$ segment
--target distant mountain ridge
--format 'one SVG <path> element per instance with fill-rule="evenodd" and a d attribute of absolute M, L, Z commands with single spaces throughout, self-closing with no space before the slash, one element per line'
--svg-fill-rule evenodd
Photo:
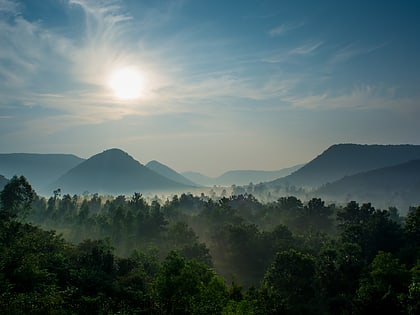
<path fill-rule="evenodd" d="M 167 178 L 179 183 L 189 186 L 197 186 L 197 184 L 183 176 L 171 168 L 155 160 L 152 160 L 145 165 L 146 167 Z"/>
<path fill-rule="evenodd" d="M 47 186 L 53 181 L 72 168 L 84 161 L 84 159 L 71 154 L 46 154 L 24 153 L 9 153 L 7 154 L 0 154 L 0 174 L 10 178 L 15 175 L 20 176 L 25 176 L 37 192 L 49 192 Z"/>
<path fill-rule="evenodd" d="M 179 192 L 194 189 L 197 185 L 208 186 L 219 185 L 223 186 L 257 184 L 264 181 L 264 186 L 275 191 L 288 191 L 288 186 L 310 188 L 307 192 L 318 192 L 326 195 L 343 197 L 344 190 L 348 191 L 346 196 L 363 196 L 349 184 L 353 175 L 366 173 L 374 170 L 387 177 L 382 177 L 383 182 L 402 182 L 400 186 L 411 183 L 410 189 L 417 189 L 416 182 L 407 180 L 403 183 L 404 178 L 411 178 L 407 172 L 408 166 L 396 168 L 393 173 L 386 169 L 407 164 L 411 160 L 420 160 L 420 145 L 374 145 L 338 144 L 330 147 L 304 166 L 299 165 L 277 171 L 263 171 L 243 170 L 229 171 L 216 178 L 211 178 L 195 172 L 187 172 L 180 174 L 169 167 L 157 161 L 151 161 L 144 165 L 134 159 L 127 153 L 119 149 L 111 149 L 95 155 L 86 160 L 70 154 L 31 154 L 26 153 L 0 154 L 0 173 L 7 178 L 17 175 L 24 175 L 39 194 L 50 195 L 53 190 L 61 188 L 64 193 L 74 193 L 95 192 L 107 194 L 125 194 L 135 192 L 158 192 L 163 191 Z M 371 196 L 379 195 L 381 185 L 372 184 L 365 186 L 354 181 L 355 185 L 377 193 Z M 398 194 L 408 194 L 394 187 L 392 191 Z M 418 174 L 418 169 L 410 168 L 411 172 Z M 341 192 L 337 192 L 338 187 L 344 187 Z M 363 179 L 368 183 L 370 178 Z M 401 171 L 401 175 L 394 173 Z"/>
<path fill-rule="evenodd" d="M 200 185 L 205 186 L 213 186 L 214 184 L 213 178 L 209 177 L 198 172 L 192 171 L 185 171 L 187 172 L 182 172 L 181 175 L 194 182 Z"/>
<path fill-rule="evenodd" d="M 303 187 L 310 187 L 314 188 L 319 187 L 329 182 L 333 182 L 344 177 L 371 170 L 400 164 L 412 160 L 420 159 L 420 145 L 370 145 L 348 144 L 337 144 L 330 147 L 311 161 L 301 168 L 289 175 L 271 182 L 267 184 L 273 186 L 285 184 Z"/>
<path fill-rule="evenodd" d="M 163 190 L 187 188 L 188 186 L 173 181 L 153 171 L 134 159 L 127 153 L 119 149 L 111 149 L 95 155 L 78 165 L 59 178 L 52 186 L 52 188 L 60 188 L 63 192 L 78 193 L 82 193 L 86 191 L 108 194 L 122 194 L 155 190 Z"/>
<path fill-rule="evenodd" d="M 389 167 L 381 168 L 348 176 L 334 182 L 325 185 L 314 192 L 315 195 L 338 200 L 357 200 L 363 202 L 374 202 L 382 206 L 391 205 L 402 205 L 406 206 L 420 204 L 420 160 L 413 160 L 408 162 Z"/>
<path fill-rule="evenodd" d="M 211 186 L 216 185 L 229 186 L 234 184 L 237 185 L 246 185 L 250 183 L 258 183 L 272 180 L 288 175 L 303 166 L 304 164 L 293 166 L 291 167 L 273 171 L 255 170 L 234 170 L 228 171 L 217 177 L 209 177 L 197 172 L 186 172 L 180 173 L 184 176 L 196 183 L 205 186 Z"/>

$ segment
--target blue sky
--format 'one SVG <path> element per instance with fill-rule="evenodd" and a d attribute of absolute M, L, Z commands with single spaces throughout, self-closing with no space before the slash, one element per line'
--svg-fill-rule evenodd
<path fill-rule="evenodd" d="M 73 153 L 85 158 L 112 147 L 121 148 L 143 163 L 155 159 L 180 171 L 193 170 L 216 176 L 229 169 L 279 169 L 308 161 L 332 144 L 345 142 L 390 144 L 405 143 L 420 144 L 418 121 L 420 117 L 420 25 L 418 1 L 216 1 L 133 1 L 59 0 L 28 1 L 0 0 L 0 152 Z M 142 73 L 144 84 L 141 97 L 133 100 L 116 99 L 106 81 L 112 71 L 128 66 L 134 67 Z"/>

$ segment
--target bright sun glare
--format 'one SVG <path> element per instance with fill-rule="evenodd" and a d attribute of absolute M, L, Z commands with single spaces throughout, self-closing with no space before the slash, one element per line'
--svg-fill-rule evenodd
<path fill-rule="evenodd" d="M 115 97 L 122 100 L 132 100 L 141 97 L 144 89 L 144 79 L 140 72 L 134 68 L 130 67 L 121 68 L 111 73 L 109 79 L 108 84 L 112 91 Z"/>

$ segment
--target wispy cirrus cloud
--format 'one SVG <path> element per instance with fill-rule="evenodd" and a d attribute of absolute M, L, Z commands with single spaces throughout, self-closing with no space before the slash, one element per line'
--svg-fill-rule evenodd
<path fill-rule="evenodd" d="M 284 23 L 278 26 L 273 28 L 268 31 L 268 35 L 271 37 L 276 37 L 283 36 L 292 31 L 299 28 L 303 27 L 306 24 L 302 22 L 299 23 Z"/>
<path fill-rule="evenodd" d="M 232 106 L 238 109 L 242 106 L 238 100 L 263 101 L 286 95 L 294 82 L 273 76 L 253 78 L 240 63 L 221 66 L 220 61 L 211 61 L 219 47 L 227 46 L 221 38 L 201 40 L 196 38 L 195 32 L 180 33 L 156 46 L 144 41 L 143 34 L 148 31 L 147 21 L 152 21 L 152 29 L 156 28 L 157 19 L 152 18 L 154 12 L 159 16 L 166 15 L 165 21 L 169 21 L 176 8 L 171 7 L 167 10 L 145 12 L 146 18 L 138 23 L 124 10 L 123 3 L 118 1 L 109 2 L 97 1 L 69 0 L 65 8 L 72 14 L 74 8 L 80 9 L 83 14 L 80 21 L 82 31 L 79 36 L 73 37 L 61 33 L 57 30 L 44 28 L 43 22 L 31 22 L 19 13 L 18 6 L 8 6 L 17 14 L 12 24 L 2 20 L 0 26 L 4 39 L 12 42 L 10 50 L 2 49 L 0 53 L 5 62 L 0 64 L 0 73 L 11 88 L 4 96 L 0 106 L 18 102 L 23 106 L 48 108 L 59 111 L 48 117 L 40 118 L 30 126 L 40 128 L 45 122 L 50 121 L 48 132 L 70 125 L 89 124 L 97 124 L 109 120 L 117 120 L 130 115 L 152 115 L 175 112 L 211 112 L 215 106 Z M 127 64 L 140 66 L 147 76 L 147 93 L 142 99 L 134 101 L 116 101 L 106 86 L 107 77 L 112 70 Z M 289 50 L 287 55 L 308 55 L 316 50 L 322 43 L 309 43 Z M 210 49 L 191 55 L 187 51 L 195 51 L 204 45 Z M 209 71 L 210 67 L 222 67 L 222 71 Z M 291 29 L 302 26 L 289 24 L 286 28 Z M 1 67 L 12 62 L 13 68 Z M 235 55 L 233 60 L 241 60 L 241 56 Z"/>
<path fill-rule="evenodd" d="M 312 42 L 304 44 L 289 51 L 289 55 L 299 55 L 303 56 L 304 55 L 308 55 L 312 53 L 320 47 L 324 42 L 322 41 L 315 41 L 317 42 Z"/>
<path fill-rule="evenodd" d="M 0 89 L 2 96 L 0 109 L 12 106 L 39 106 L 45 108 L 58 109 L 66 113 L 62 118 L 73 122 L 87 122 L 86 116 L 95 117 L 94 121 L 113 120 L 130 114 L 147 112 L 150 101 L 155 92 L 169 81 L 152 68 L 158 62 L 145 55 L 141 47 L 140 39 L 130 37 L 134 29 L 138 34 L 136 26 L 131 25 L 131 16 L 125 12 L 119 1 L 112 2 L 73 0 L 63 3 L 63 10 L 69 10 L 69 14 L 77 14 L 81 11 L 72 9 L 80 9 L 84 16 L 79 16 L 82 32 L 72 37 L 57 30 L 45 28 L 42 21 L 31 22 L 20 13 L 18 3 L 3 0 L 0 4 L 0 10 L 10 13 L 8 18 L 0 18 L 0 41 L 5 44 L 0 51 L 0 77 L 3 83 Z M 148 76 L 147 85 L 148 94 L 137 103 L 128 101 L 117 101 L 111 94 L 107 86 L 107 78 L 112 70 L 125 65 L 137 65 L 140 64 Z M 60 119 L 56 115 L 52 119 Z M 142 106 L 136 105 L 142 102 Z"/>
<path fill-rule="evenodd" d="M 262 61 L 268 63 L 280 63 L 289 62 L 292 58 L 301 57 L 305 57 L 313 55 L 319 47 L 320 48 L 324 43 L 324 41 L 317 40 L 319 41 L 308 41 L 298 46 L 288 48 L 284 48 L 281 52 L 275 53 L 271 53 L 271 55 L 266 57 L 262 58 Z"/>
<path fill-rule="evenodd" d="M 361 110 L 371 110 L 384 109 L 397 112 L 419 112 L 419 103 L 416 99 L 405 97 L 396 97 L 395 92 L 396 88 L 386 88 L 381 86 L 369 85 L 362 85 L 351 89 L 333 92 L 334 91 L 326 91 L 321 93 L 304 96 L 289 95 L 285 99 L 294 107 L 302 108 L 312 110 L 350 109 Z"/>
<path fill-rule="evenodd" d="M 252 58 L 223 51 L 223 57 L 217 53 L 226 48 L 232 40 L 218 37 L 201 38 L 197 30 L 184 30 L 158 41 L 150 40 L 150 30 L 158 28 L 159 23 L 168 23 L 180 5 L 161 10 L 154 9 L 144 13 L 138 21 L 125 11 L 124 3 L 119 1 L 106 2 L 102 1 L 72 0 L 64 3 L 64 7 L 71 14 L 80 13 L 81 33 L 73 37 L 56 29 L 46 29 L 42 21 L 32 22 L 20 14 L 19 5 L 7 0 L 0 1 L 13 18 L 0 20 L 0 39 L 8 45 L 0 50 L 0 76 L 6 84 L 1 87 L 2 97 L 0 108 L 19 102 L 21 106 L 40 107 L 60 111 L 52 117 L 57 123 L 51 125 L 53 129 L 62 126 L 82 124 L 97 124 L 110 120 L 117 120 L 130 115 L 151 115 L 181 112 L 210 112 L 216 108 L 233 108 L 237 110 L 247 109 L 247 104 L 254 104 L 252 108 L 262 108 L 267 101 L 277 105 L 312 109 L 333 108 L 357 108 L 356 104 L 379 104 L 380 96 L 373 96 L 363 89 L 351 91 L 340 96 L 327 92 L 319 92 L 312 82 L 319 82 L 319 72 L 328 62 L 312 64 L 313 57 L 327 49 L 324 40 L 302 38 L 280 47 L 278 51 L 267 53 L 263 51 L 255 53 Z M 107 77 L 112 70 L 127 64 L 139 66 L 147 76 L 146 94 L 142 99 L 134 101 L 116 101 L 107 87 Z M 380 48 L 381 46 L 362 49 L 353 44 L 338 51 L 331 59 L 331 63 L 343 62 L 361 54 L 365 54 Z M 269 31 L 270 37 L 282 36 L 304 26 L 304 23 L 285 23 Z M 247 62 L 261 65 L 262 60 L 268 70 L 262 75 L 256 75 Z M 294 74 L 278 69 L 289 63 L 294 63 Z M 33 125 L 39 127 L 50 119 L 46 116 Z M 314 93 L 308 96 L 302 91 L 307 87 Z M 1 116 L 10 116 L 6 113 L 0 112 Z"/>
<path fill-rule="evenodd" d="M 373 52 L 387 45 L 387 43 L 377 44 L 379 45 L 367 46 L 362 46 L 354 43 L 348 45 L 341 48 L 333 54 L 330 60 L 330 64 L 335 65 L 333 64 L 343 63 L 348 61 L 359 56 L 365 55 Z"/>

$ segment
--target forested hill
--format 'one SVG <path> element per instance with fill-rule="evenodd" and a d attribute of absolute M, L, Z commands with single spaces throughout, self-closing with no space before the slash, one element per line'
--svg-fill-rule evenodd
<path fill-rule="evenodd" d="M 12 153 L 8 154 L 0 154 L 0 174 L 10 178 L 16 175 L 23 175 L 30 181 L 32 186 L 39 192 L 44 192 L 44 189 L 53 181 L 59 178 L 63 174 L 72 168 L 84 161 L 84 159 L 71 154 L 44 154 L 22 153 Z M 47 192 L 50 193 L 49 189 Z"/>
<path fill-rule="evenodd" d="M 108 194 L 115 194 L 130 193 L 138 191 L 180 189 L 189 187 L 175 182 L 162 176 L 146 167 L 134 159 L 124 151 L 117 149 L 110 149 L 93 156 L 72 169 L 62 176 L 52 185 L 51 189 L 55 189 L 60 188 L 63 192 L 70 193 L 96 192 Z"/>
<path fill-rule="evenodd" d="M 395 165 L 407 162 L 413 160 L 420 159 L 420 145 L 370 145 L 348 144 L 338 144 L 330 147 L 321 154 L 301 168 L 288 176 L 281 178 L 269 183 L 274 186 L 284 184 L 293 185 L 303 187 L 319 187 L 329 182 L 335 181 L 347 176 L 367 171 Z"/>
<path fill-rule="evenodd" d="M 197 186 L 197 184 L 178 173 L 174 170 L 171 168 L 155 160 L 151 160 L 153 161 L 148 162 L 145 166 L 150 169 L 161 175 L 178 183 L 189 186 Z"/>
<path fill-rule="evenodd" d="M 366 202 L 371 201 L 381 206 L 398 205 L 404 204 L 407 206 L 414 204 L 420 204 L 420 160 L 414 160 L 405 163 L 390 167 L 382 168 L 345 177 L 339 180 L 321 187 L 315 194 L 319 196 L 343 200 L 358 200 Z"/>

